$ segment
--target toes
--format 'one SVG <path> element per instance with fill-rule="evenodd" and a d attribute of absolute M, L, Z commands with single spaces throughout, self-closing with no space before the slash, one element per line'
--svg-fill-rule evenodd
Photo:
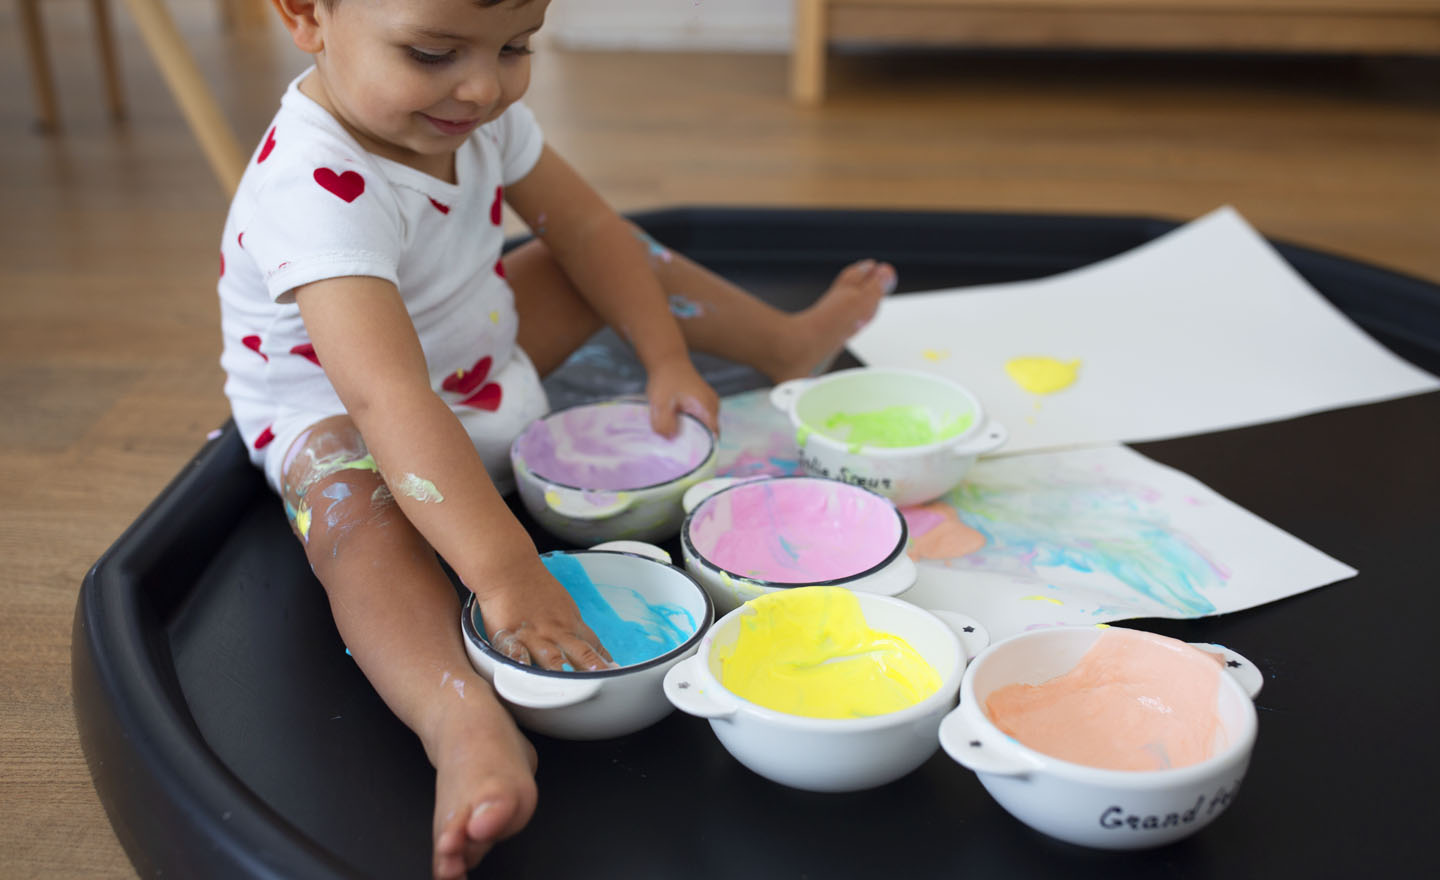
<path fill-rule="evenodd" d="M 865 259 L 852 264 L 843 269 L 838 278 L 841 283 L 857 286 L 863 284 L 865 280 L 876 268 L 876 261 L 872 259 Z"/>

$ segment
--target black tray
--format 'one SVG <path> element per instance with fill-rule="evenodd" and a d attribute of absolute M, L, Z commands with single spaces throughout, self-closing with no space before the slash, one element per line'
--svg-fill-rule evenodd
<path fill-rule="evenodd" d="M 1249 611 L 1196 621 L 1143 621 L 1132 624 L 1186 640 L 1221 642 L 1250 657 L 1265 674 L 1258 741 L 1243 793 L 1222 818 L 1188 840 L 1154 851 L 1116 855 L 1061 844 L 1027 829 L 995 805 L 972 774 L 940 752 L 916 772 L 883 788 L 842 796 L 793 791 L 751 774 L 723 751 L 704 721 L 677 713 L 644 732 L 611 741 L 575 743 L 538 737 L 540 806 L 527 830 L 493 850 L 474 876 L 515 877 L 1131 877 L 1436 876 L 1436 848 L 1440 679 L 1432 647 L 1440 617 L 1440 584 L 1432 560 L 1440 529 L 1440 394 L 1429 394 L 1232 431 L 1137 446 L 1145 454 L 1187 472 L 1258 515 L 1360 569 L 1358 578 Z M 278 504 L 248 461 L 233 425 L 227 425 L 97 562 L 82 585 L 73 631 L 73 692 L 81 739 L 98 792 L 130 860 L 145 878 L 402 878 L 428 875 L 433 774 L 416 739 L 388 712 L 343 649 L 325 601 Z M 634 218 L 658 238 L 787 308 L 803 307 L 846 261 L 871 256 L 895 262 L 909 291 L 1045 276 L 1120 253 L 1175 228 L 1174 222 L 1122 217 L 699 209 L 651 212 Z M 1421 366 L 1440 373 L 1440 287 L 1304 248 L 1280 245 L 1283 255 L 1315 286 L 1375 337 Z M 640 373 L 613 337 L 602 335 L 547 383 L 556 405 L 640 388 Z M 761 385 L 759 375 L 711 359 L 704 367 L 723 394 Z M 563 546 L 532 526 L 542 550 Z"/>

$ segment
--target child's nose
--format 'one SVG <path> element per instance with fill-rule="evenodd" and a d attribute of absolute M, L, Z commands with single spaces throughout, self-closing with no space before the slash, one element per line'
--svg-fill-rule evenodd
<path fill-rule="evenodd" d="M 474 67 L 461 82 L 457 88 L 455 97 L 459 100 L 483 107 L 489 107 L 496 103 L 501 95 L 501 86 L 497 70 L 491 64 L 479 64 Z"/>

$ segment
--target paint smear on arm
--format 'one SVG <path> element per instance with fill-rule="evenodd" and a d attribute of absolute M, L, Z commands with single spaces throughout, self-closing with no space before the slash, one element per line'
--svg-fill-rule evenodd
<path fill-rule="evenodd" d="M 425 503 L 439 503 L 444 501 L 444 497 L 437 488 L 434 483 L 415 474 L 407 472 L 395 488 L 400 494 Z"/>

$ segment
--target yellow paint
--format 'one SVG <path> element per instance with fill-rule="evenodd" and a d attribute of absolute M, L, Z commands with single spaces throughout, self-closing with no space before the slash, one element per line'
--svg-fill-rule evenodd
<path fill-rule="evenodd" d="M 1029 596 L 1022 597 L 1022 600 L 1031 600 L 1048 602 L 1058 606 L 1063 606 L 1063 602 L 1057 599 L 1051 597 L 1040 595 L 1031 595 Z"/>
<path fill-rule="evenodd" d="M 925 360 L 933 362 L 939 362 L 947 359 L 951 356 L 949 350 L 928 349 L 922 350 L 922 356 Z"/>
<path fill-rule="evenodd" d="M 1079 359 L 1066 362 L 1047 357 L 1017 357 L 1006 362 L 1005 368 L 1010 377 L 1025 390 L 1037 394 L 1047 394 L 1059 391 L 1074 383 L 1081 363 Z"/>
<path fill-rule="evenodd" d="M 295 518 L 295 524 L 296 528 L 303 540 L 308 541 L 308 533 L 311 523 L 312 515 L 311 510 L 308 505 L 303 505 L 296 511 Z"/>
<path fill-rule="evenodd" d="M 500 324 L 500 315 L 498 310 L 492 310 L 489 315 L 491 321 L 496 324 Z"/>
<path fill-rule="evenodd" d="M 720 652 L 723 685 L 738 696 L 777 711 L 809 717 L 838 719 L 870 717 L 897 711 L 922 701 L 940 688 L 941 680 L 934 668 L 901 637 L 870 629 L 853 592 L 837 587 L 801 587 L 763 595 L 745 604 L 756 612 L 741 617 L 737 642 Z"/>

